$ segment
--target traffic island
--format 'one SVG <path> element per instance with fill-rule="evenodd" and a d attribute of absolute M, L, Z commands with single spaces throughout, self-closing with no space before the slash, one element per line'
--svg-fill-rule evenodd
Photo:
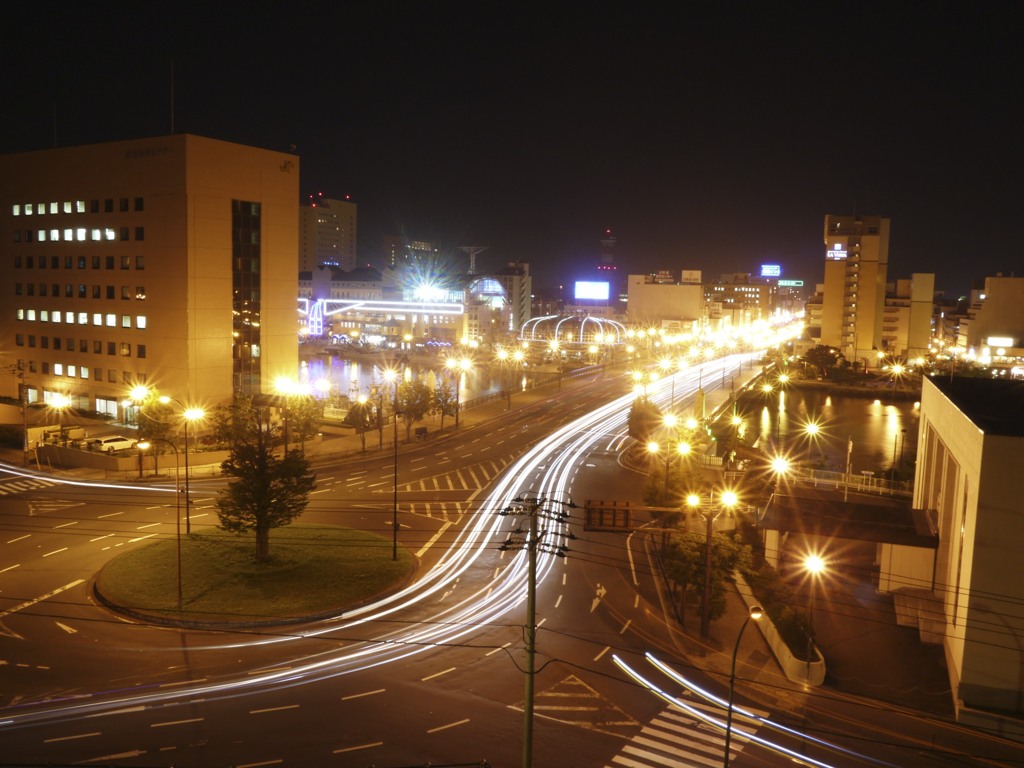
<path fill-rule="evenodd" d="M 160 540 L 119 555 L 104 566 L 95 577 L 93 591 L 98 600 L 113 611 L 147 623 L 200 628 L 234 628 L 281 625 L 331 617 L 369 603 L 406 585 L 416 571 L 416 557 L 400 547 L 394 560 L 391 539 L 367 532 L 334 526 L 290 525 L 271 532 L 270 563 L 256 562 L 254 537 L 211 529 L 181 537 L 179 561 L 177 538 Z"/>

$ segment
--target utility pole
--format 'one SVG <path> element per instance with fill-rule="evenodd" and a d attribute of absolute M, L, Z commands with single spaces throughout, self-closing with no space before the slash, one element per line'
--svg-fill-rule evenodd
<path fill-rule="evenodd" d="M 564 558 L 569 549 L 567 545 L 554 543 L 553 538 L 557 536 L 564 540 L 572 540 L 576 537 L 570 532 L 541 530 L 539 521 L 543 519 L 551 521 L 560 526 L 565 526 L 570 520 L 566 508 L 575 509 L 574 503 L 541 498 L 529 498 L 517 497 L 512 505 L 498 512 L 503 516 L 528 516 L 530 526 L 525 530 L 519 524 L 501 547 L 501 551 L 526 549 L 528 554 L 527 614 L 524 637 L 527 658 L 524 685 L 524 726 L 522 768 L 532 768 L 535 665 L 536 657 L 536 577 L 538 552 Z"/>

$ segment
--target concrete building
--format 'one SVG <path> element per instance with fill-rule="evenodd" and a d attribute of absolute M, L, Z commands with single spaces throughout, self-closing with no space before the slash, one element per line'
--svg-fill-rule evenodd
<path fill-rule="evenodd" d="M 693 332 L 702 324 L 705 312 L 704 303 L 704 289 L 700 282 L 661 282 L 651 275 L 629 275 L 627 283 L 627 314 L 629 326 L 674 327 L 685 333 Z"/>
<path fill-rule="evenodd" d="M 946 378 L 941 376 L 923 381 L 914 507 L 927 512 L 939 537 L 938 550 L 886 544 L 881 547 L 879 590 L 918 601 L 914 615 L 920 631 L 943 645 L 958 719 L 997 732 L 1024 735 L 1024 584 L 1020 576 L 1020 543 L 1024 538 L 1018 477 L 1024 462 L 1024 382 L 978 378 Z"/>
<path fill-rule="evenodd" d="M 756 278 L 748 273 L 735 273 L 721 276 L 719 280 L 709 282 L 704 285 L 704 297 L 708 318 L 712 325 L 723 325 L 736 329 L 744 328 L 760 320 L 768 320 L 773 312 L 776 287 L 765 278 Z"/>
<path fill-rule="evenodd" d="M 914 273 L 910 279 L 900 279 L 887 290 L 882 316 L 882 337 L 879 351 L 890 359 L 910 360 L 927 355 L 932 336 L 932 323 L 934 315 L 934 273 Z"/>
<path fill-rule="evenodd" d="M 308 272 L 321 265 L 331 266 L 347 271 L 355 269 L 357 262 L 356 237 L 357 233 L 357 205 L 349 200 L 334 200 L 319 195 L 310 198 L 308 202 L 299 207 L 299 271 Z"/>
<path fill-rule="evenodd" d="M 496 271 L 493 276 L 503 287 L 510 307 L 511 315 L 511 331 L 518 332 L 532 316 L 531 310 L 533 286 L 528 264 L 523 262 L 510 262 L 506 268 Z"/>
<path fill-rule="evenodd" d="M 824 227 L 825 259 L 820 344 L 837 348 L 851 361 L 872 364 L 882 346 L 882 331 L 888 257 L 890 220 L 877 216 L 848 216 L 826 215 Z"/>
<path fill-rule="evenodd" d="M 1019 367 L 1024 361 L 1024 277 L 1009 277 L 1001 275 L 985 278 L 983 288 L 971 291 L 972 300 L 965 314 L 959 318 L 956 345 L 956 353 L 984 364 L 1002 368 Z"/>
<path fill-rule="evenodd" d="M 145 384 L 179 400 L 204 406 L 228 402 L 236 392 L 271 392 L 276 377 L 297 375 L 297 271 L 299 159 L 295 156 L 186 134 L 0 156 L 0 210 L 7 234 L 0 246 L 0 274 L 11 305 L 0 317 L 0 346 L 6 355 L 1 371 L 9 393 L 18 392 L 7 366 L 22 362 L 28 401 L 50 401 L 57 393 L 71 398 L 74 407 L 122 417 L 122 402 L 132 385 Z"/>

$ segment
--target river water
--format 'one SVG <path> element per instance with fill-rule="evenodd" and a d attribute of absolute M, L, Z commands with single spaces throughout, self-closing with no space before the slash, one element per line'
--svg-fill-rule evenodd
<path fill-rule="evenodd" d="M 739 410 L 747 429 L 753 430 L 752 439 L 760 439 L 762 446 L 777 443 L 786 453 L 798 453 L 820 468 L 838 471 L 846 471 L 847 452 L 852 440 L 851 473 L 856 474 L 869 471 L 880 477 L 887 476 L 894 465 L 909 472 L 913 466 L 919 427 L 919 404 L 915 400 L 894 398 L 888 393 L 879 393 L 878 398 L 836 395 L 820 389 L 791 388 L 784 391 L 765 394 L 754 392 L 741 398 Z M 820 432 L 815 438 L 807 434 L 806 425 L 813 422 L 820 426 Z"/>

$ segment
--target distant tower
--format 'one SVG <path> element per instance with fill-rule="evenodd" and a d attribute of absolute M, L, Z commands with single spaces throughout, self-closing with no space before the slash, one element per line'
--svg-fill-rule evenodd
<path fill-rule="evenodd" d="M 614 254 L 617 241 L 610 228 L 605 230 L 604 234 L 601 240 L 600 260 L 599 267 L 606 268 L 614 269 Z"/>
<path fill-rule="evenodd" d="M 475 259 L 477 254 L 487 250 L 488 246 L 464 246 L 460 249 L 469 254 L 470 258 L 470 266 L 467 274 L 473 275 L 476 274 L 476 263 Z"/>

